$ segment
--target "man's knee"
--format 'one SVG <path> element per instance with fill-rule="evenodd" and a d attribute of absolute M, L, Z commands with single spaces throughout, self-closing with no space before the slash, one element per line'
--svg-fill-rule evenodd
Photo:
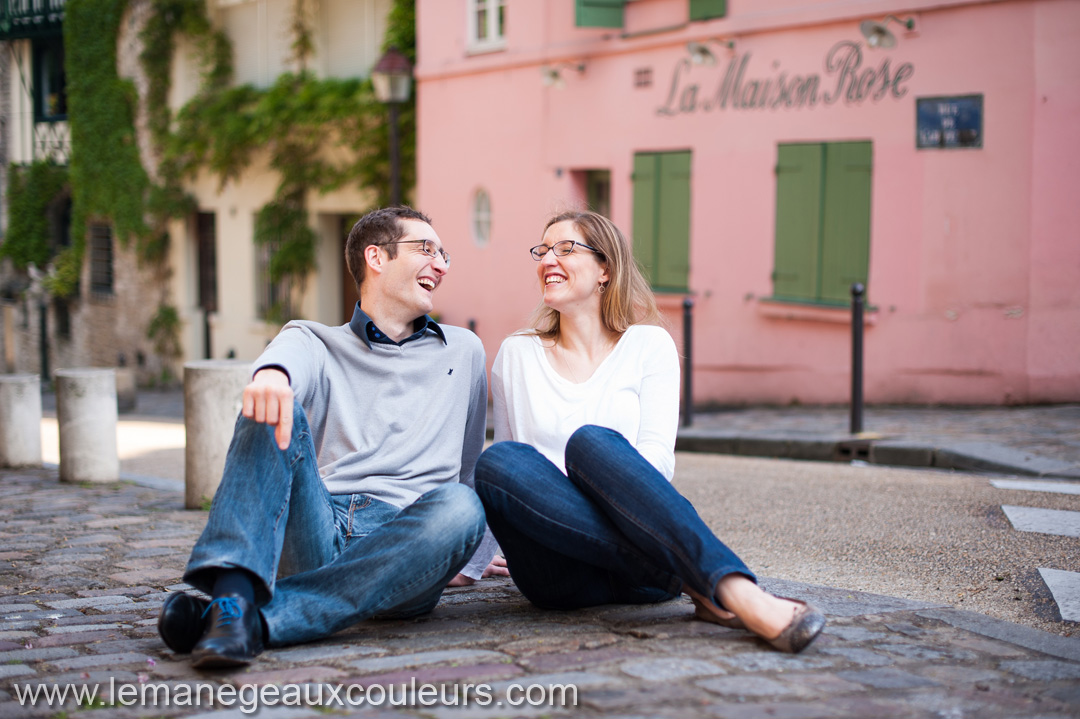
<path fill-rule="evenodd" d="M 442 536 L 449 537 L 459 537 L 468 544 L 477 543 L 483 535 L 485 526 L 485 516 L 483 507 L 475 491 L 468 486 L 457 483 L 449 483 L 436 488 L 424 494 L 421 498 L 425 503 L 437 507 L 437 511 L 432 513 L 431 522 L 433 530 Z"/>

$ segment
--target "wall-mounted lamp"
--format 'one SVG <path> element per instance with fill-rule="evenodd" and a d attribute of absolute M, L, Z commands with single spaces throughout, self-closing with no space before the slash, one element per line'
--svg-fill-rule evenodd
<path fill-rule="evenodd" d="M 732 39 L 723 40 L 719 39 L 713 39 L 700 42 L 698 41 L 691 41 L 687 43 L 687 50 L 690 56 L 691 63 L 696 65 L 713 66 L 717 64 L 717 58 L 715 54 L 708 46 L 710 42 L 725 47 L 730 50 L 734 50 L 735 45 L 735 41 Z"/>
<path fill-rule="evenodd" d="M 914 29 L 915 22 L 913 17 L 906 20 L 901 20 L 895 16 L 889 15 L 883 21 L 867 20 L 860 23 L 860 31 L 866 40 L 868 47 L 884 49 L 893 47 L 896 43 L 896 37 L 886 26 L 891 20 L 903 25 L 908 30 Z"/>
<path fill-rule="evenodd" d="M 544 87 L 554 87 L 557 89 L 561 89 L 565 88 L 565 83 L 564 70 L 575 70 L 579 75 L 584 73 L 586 66 L 584 61 L 575 63 L 568 62 L 559 64 L 554 66 L 543 66 L 541 69 L 542 80 Z"/>

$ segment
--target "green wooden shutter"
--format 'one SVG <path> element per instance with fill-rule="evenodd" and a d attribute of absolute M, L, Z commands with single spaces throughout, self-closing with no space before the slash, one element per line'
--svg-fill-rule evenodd
<path fill-rule="evenodd" d="M 697 21 L 723 17 L 726 13 L 726 0 L 690 0 L 690 12 L 689 17 L 690 21 Z"/>
<path fill-rule="evenodd" d="M 675 152 L 658 155 L 660 162 L 659 211 L 656 223 L 657 231 L 656 269 L 653 279 L 655 288 L 682 291 L 688 288 L 691 152 Z"/>
<path fill-rule="evenodd" d="M 850 287 L 855 282 L 867 283 L 870 224 L 872 149 L 870 142 L 829 143 L 825 148 L 826 171 L 825 178 L 821 274 L 819 297 L 823 302 L 850 303 Z"/>
<path fill-rule="evenodd" d="M 816 300 L 821 212 L 823 148 L 822 144 L 790 144 L 779 146 L 777 169 L 776 229 L 773 280 L 774 296 L 779 298 Z"/>
<path fill-rule="evenodd" d="M 598 27 L 619 28 L 623 27 L 623 7 L 626 0 L 575 0 L 575 21 L 577 27 Z"/>
<path fill-rule="evenodd" d="M 657 155 L 650 153 L 638 153 L 634 155 L 633 184 L 633 246 L 635 258 L 642 266 L 648 279 L 652 282 L 655 275 L 656 224 L 658 199 L 658 185 L 657 181 L 659 160 Z"/>

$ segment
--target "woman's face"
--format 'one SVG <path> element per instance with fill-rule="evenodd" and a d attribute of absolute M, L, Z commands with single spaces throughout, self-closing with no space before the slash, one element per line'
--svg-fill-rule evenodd
<path fill-rule="evenodd" d="M 600 284 L 608 281 L 608 274 L 605 265 L 600 262 L 596 253 L 577 244 L 569 255 L 560 256 L 549 250 L 538 263 L 537 272 L 543 294 L 544 304 L 558 311 L 563 312 L 594 304 L 599 312 L 600 296 L 598 289 Z M 550 248 L 560 242 L 570 241 L 588 244 L 572 222 L 564 220 L 549 227 L 543 237 L 542 244 Z"/>

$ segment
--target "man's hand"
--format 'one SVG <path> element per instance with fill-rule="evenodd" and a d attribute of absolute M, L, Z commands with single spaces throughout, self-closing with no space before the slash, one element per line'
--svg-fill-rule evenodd
<path fill-rule="evenodd" d="M 293 419 L 293 403 L 294 399 L 288 376 L 279 369 L 267 368 L 258 371 L 251 382 L 244 388 L 242 415 L 259 423 L 265 423 L 275 427 L 275 438 L 280 449 L 285 451 L 290 445 Z"/>
<path fill-rule="evenodd" d="M 482 574 L 482 578 L 487 578 L 493 576 L 510 576 L 507 566 L 505 558 L 496 555 Z M 455 587 L 470 586 L 474 584 L 476 580 L 459 573 L 448 583 L 447 587 Z"/>

